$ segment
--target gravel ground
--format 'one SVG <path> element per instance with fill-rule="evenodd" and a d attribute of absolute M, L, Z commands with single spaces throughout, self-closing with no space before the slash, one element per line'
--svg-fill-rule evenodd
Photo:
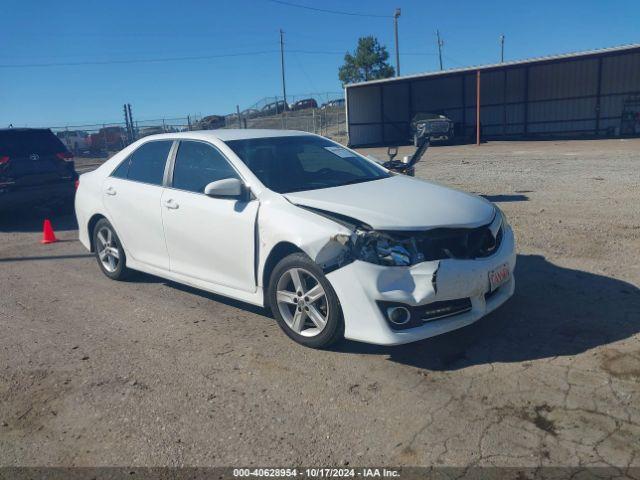
<path fill-rule="evenodd" d="M 0 219 L 0 465 L 115 466 L 151 466 L 432 465 L 587 466 L 591 465 L 640 466 L 640 263 L 640 140 L 490 143 L 485 145 L 432 147 L 418 168 L 418 176 L 484 195 L 504 209 L 518 237 L 517 293 L 504 307 L 468 328 L 411 345 L 387 348 L 347 342 L 330 352 L 302 348 L 286 338 L 266 311 L 142 274 L 127 282 L 112 282 L 100 273 L 94 259 L 79 244 L 73 216 L 52 216 L 61 242 L 45 246 L 38 243 L 44 211 Z M 89 169 L 92 159 L 77 164 Z M 381 148 L 365 152 L 381 156 Z"/>

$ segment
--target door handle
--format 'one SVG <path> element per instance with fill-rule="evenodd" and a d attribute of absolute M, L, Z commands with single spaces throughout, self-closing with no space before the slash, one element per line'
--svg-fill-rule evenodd
<path fill-rule="evenodd" d="M 116 195 L 117 192 L 116 191 L 113 187 L 110 186 L 105 190 L 105 194 L 112 196 Z"/>
<path fill-rule="evenodd" d="M 177 209 L 179 208 L 179 204 L 177 204 L 173 199 L 169 199 L 165 201 L 164 200 L 163 204 L 166 208 L 171 209 Z"/>

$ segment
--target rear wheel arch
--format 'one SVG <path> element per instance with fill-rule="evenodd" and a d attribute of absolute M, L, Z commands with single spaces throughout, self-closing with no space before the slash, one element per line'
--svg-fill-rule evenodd
<path fill-rule="evenodd" d="M 90 251 L 93 252 L 95 251 L 94 236 L 94 231 L 95 227 L 99 220 L 107 217 L 101 214 L 94 214 L 90 219 L 87 226 L 88 234 L 90 241 Z"/>

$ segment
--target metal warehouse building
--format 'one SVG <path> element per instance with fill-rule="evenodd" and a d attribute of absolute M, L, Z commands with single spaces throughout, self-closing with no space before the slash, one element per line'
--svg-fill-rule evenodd
<path fill-rule="evenodd" d="M 444 114 L 455 123 L 455 136 L 461 140 L 475 140 L 477 132 L 484 139 L 494 139 L 550 137 L 613 136 L 640 135 L 640 44 L 484 66 L 406 76 L 347 85 L 345 89 L 347 104 L 347 122 L 350 146 L 359 146 L 409 142 L 410 135 L 410 121 L 417 112 Z M 480 129 L 476 129 L 479 116 Z"/>

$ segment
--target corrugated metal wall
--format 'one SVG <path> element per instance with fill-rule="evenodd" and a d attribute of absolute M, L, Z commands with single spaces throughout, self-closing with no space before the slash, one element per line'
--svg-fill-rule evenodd
<path fill-rule="evenodd" d="M 596 54 L 586 57 L 552 60 L 481 70 L 481 132 L 484 139 L 552 136 L 577 137 L 586 135 L 613 136 L 620 134 L 621 115 L 624 105 L 640 94 L 640 50 L 617 53 Z M 414 114 L 421 112 L 441 113 L 455 121 L 456 137 L 471 138 L 475 135 L 476 121 L 476 71 L 466 71 L 437 76 L 397 80 L 347 88 L 349 142 L 353 146 L 407 142 L 410 136 L 409 123 Z"/>

